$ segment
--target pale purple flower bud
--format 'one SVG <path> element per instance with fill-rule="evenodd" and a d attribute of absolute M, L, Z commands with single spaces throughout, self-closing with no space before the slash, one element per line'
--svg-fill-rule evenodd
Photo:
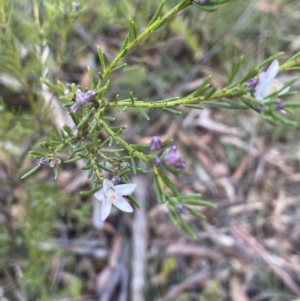
<path fill-rule="evenodd" d="M 85 95 L 88 100 L 89 101 L 93 100 L 95 98 L 96 94 L 96 92 L 92 90 L 88 90 L 85 94 Z"/>
<path fill-rule="evenodd" d="M 128 162 L 125 162 L 122 164 L 123 168 L 127 169 L 125 168 L 130 168 L 131 166 L 132 165 Z"/>
<path fill-rule="evenodd" d="M 75 114 L 78 110 L 80 108 L 75 104 L 73 106 L 72 105 L 70 109 L 71 113 Z"/>
<path fill-rule="evenodd" d="M 175 169 L 179 171 L 181 171 L 185 169 L 186 165 L 186 163 L 181 159 L 179 160 L 178 160 L 174 166 Z"/>
<path fill-rule="evenodd" d="M 173 166 L 177 161 L 181 159 L 181 157 L 179 153 L 177 151 L 176 146 L 172 146 L 168 148 L 167 153 L 164 159 L 165 163 L 171 166 Z"/>
<path fill-rule="evenodd" d="M 161 141 L 158 137 L 154 136 L 156 137 L 152 137 L 150 144 L 150 146 L 149 146 L 151 151 L 157 151 L 161 149 L 162 142 Z"/>
<path fill-rule="evenodd" d="M 89 100 L 86 94 L 87 93 L 82 92 L 78 92 L 76 95 L 76 96 L 75 100 L 77 105 L 80 106 L 85 105 Z"/>
<path fill-rule="evenodd" d="M 161 163 L 161 158 L 157 156 L 157 158 L 156 156 L 153 160 L 153 164 L 156 166 L 159 166 Z"/>
<path fill-rule="evenodd" d="M 201 5 L 202 4 L 206 4 L 210 2 L 210 0 L 200 0 Z"/>
<path fill-rule="evenodd" d="M 251 78 L 246 82 L 246 86 L 250 89 L 254 89 L 256 86 L 258 82 L 258 80 L 254 78 Z"/>
<path fill-rule="evenodd" d="M 176 146 L 172 146 L 168 148 L 167 153 L 164 158 L 164 162 L 171 167 L 174 167 L 176 170 L 181 171 L 186 167 L 186 164 L 181 157 L 181 156 L 177 151 Z"/>
<path fill-rule="evenodd" d="M 187 212 L 187 208 L 186 205 L 185 205 L 181 203 L 182 204 L 178 204 L 177 208 L 177 212 L 180 214 L 185 214 Z"/>
<path fill-rule="evenodd" d="M 275 106 L 275 110 L 281 112 L 284 108 L 284 102 L 281 98 Z"/>
<path fill-rule="evenodd" d="M 48 159 L 44 157 L 40 158 L 40 159 L 38 163 L 38 166 L 41 167 L 43 167 L 48 164 Z"/>
<path fill-rule="evenodd" d="M 114 176 L 111 181 L 112 181 L 114 185 L 117 185 L 121 183 L 121 178 L 118 176 Z"/>

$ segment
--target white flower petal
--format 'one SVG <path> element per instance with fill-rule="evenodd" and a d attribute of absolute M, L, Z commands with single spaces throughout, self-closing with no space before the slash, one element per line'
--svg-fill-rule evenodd
<path fill-rule="evenodd" d="M 105 179 L 104 178 L 103 185 L 103 190 L 105 191 L 109 188 L 114 186 L 112 181 Z"/>
<path fill-rule="evenodd" d="M 267 82 L 271 84 L 274 80 L 279 71 L 279 64 L 278 60 L 274 60 L 269 67 L 266 72 L 266 78 Z"/>
<path fill-rule="evenodd" d="M 98 191 L 94 194 L 95 198 L 96 198 L 100 201 L 104 201 L 105 200 L 104 191 L 103 189 L 102 189 Z"/>
<path fill-rule="evenodd" d="M 118 196 L 122 196 L 131 194 L 135 189 L 137 185 L 132 183 L 130 184 L 123 184 L 114 186 L 113 188 L 118 195 Z"/>
<path fill-rule="evenodd" d="M 101 213 L 101 218 L 103 222 L 109 215 L 111 211 L 112 206 L 112 202 L 109 201 L 109 200 L 105 200 L 102 202 Z"/>
<path fill-rule="evenodd" d="M 103 227 L 103 221 L 101 219 L 101 202 L 95 199 L 94 198 L 93 213 L 93 224 L 95 228 L 100 229 Z"/>
<path fill-rule="evenodd" d="M 125 212 L 133 212 L 133 209 L 126 199 L 121 196 L 121 197 L 118 198 L 117 201 L 114 202 L 114 205 L 121 210 Z"/>

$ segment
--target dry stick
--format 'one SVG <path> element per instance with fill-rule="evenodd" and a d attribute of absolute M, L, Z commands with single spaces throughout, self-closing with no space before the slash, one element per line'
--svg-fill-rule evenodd
<path fill-rule="evenodd" d="M 133 183 L 137 184 L 137 188 L 135 191 L 135 196 L 141 206 L 142 210 L 135 209 L 135 210 L 132 228 L 133 242 L 132 273 L 131 291 L 132 293 L 132 301 L 137 301 L 144 300 L 144 286 L 145 265 L 147 245 L 147 218 L 145 212 L 147 193 L 148 182 L 145 176 L 139 175 L 132 178 Z"/>
<path fill-rule="evenodd" d="M 247 232 L 241 229 L 241 227 L 238 227 L 236 223 L 232 223 L 231 227 L 231 231 L 238 237 L 246 243 L 268 264 L 275 274 L 279 277 L 289 290 L 298 296 L 300 296 L 300 289 L 289 274 L 283 268 L 279 267 L 279 265 L 271 254 L 265 250 L 263 246 L 251 235 Z"/>

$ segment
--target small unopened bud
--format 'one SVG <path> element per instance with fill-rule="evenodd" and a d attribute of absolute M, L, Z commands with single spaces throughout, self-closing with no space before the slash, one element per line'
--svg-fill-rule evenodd
<path fill-rule="evenodd" d="M 187 212 L 187 208 L 186 205 L 185 205 L 181 203 L 182 204 L 178 204 L 177 208 L 177 212 L 180 214 L 185 214 Z"/>
<path fill-rule="evenodd" d="M 157 158 L 156 156 L 153 160 L 153 164 L 156 166 L 159 166 L 161 163 L 161 158 L 157 156 Z"/>
<path fill-rule="evenodd" d="M 176 146 L 172 146 L 168 148 L 167 153 L 164 158 L 164 162 L 171 167 L 174 167 L 176 170 L 181 171 L 185 169 L 186 165 L 185 161 L 181 158 L 181 156 L 177 151 L 177 150 Z"/>
<path fill-rule="evenodd" d="M 73 105 L 72 105 L 70 109 L 71 113 L 75 114 L 76 112 L 77 114 L 78 109 L 79 109 L 77 105 L 75 104 Z"/>
<path fill-rule="evenodd" d="M 78 92 L 76 95 L 76 96 L 75 100 L 77 105 L 80 106 L 84 105 L 89 101 L 86 95 L 86 93 L 82 92 Z"/>
<path fill-rule="evenodd" d="M 254 89 L 256 86 L 258 82 L 258 80 L 254 78 L 251 78 L 246 82 L 246 86 L 250 89 Z"/>
<path fill-rule="evenodd" d="M 200 0 L 201 5 L 202 4 L 206 4 L 210 2 L 210 0 Z"/>
<path fill-rule="evenodd" d="M 280 99 L 276 105 L 275 106 L 275 110 L 280 112 L 284 110 L 284 101 Z"/>
<path fill-rule="evenodd" d="M 50 169 L 51 168 L 55 168 L 56 166 L 56 162 L 54 161 L 50 161 L 49 164 Z"/>
<path fill-rule="evenodd" d="M 86 97 L 88 101 L 90 101 L 94 99 L 96 95 L 96 92 L 92 90 L 88 90 L 85 94 Z"/>
<path fill-rule="evenodd" d="M 121 183 L 121 178 L 118 176 L 114 176 L 111 181 L 112 181 L 114 185 L 117 185 Z"/>
<path fill-rule="evenodd" d="M 45 167 L 43 166 L 47 165 L 49 160 L 47 158 L 44 157 L 40 158 L 40 159 L 38 163 L 39 168 L 40 167 Z"/>
<path fill-rule="evenodd" d="M 150 146 L 149 146 L 151 151 L 157 151 L 161 149 L 161 145 L 162 145 L 161 141 L 158 137 L 154 136 L 156 137 L 152 137 L 150 144 Z"/>
<path fill-rule="evenodd" d="M 122 164 L 123 168 L 127 169 L 125 168 L 130 168 L 131 166 L 132 165 L 128 162 L 125 162 Z"/>

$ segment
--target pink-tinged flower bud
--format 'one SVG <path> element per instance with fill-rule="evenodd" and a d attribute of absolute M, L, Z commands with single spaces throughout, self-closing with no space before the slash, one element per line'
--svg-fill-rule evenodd
<path fill-rule="evenodd" d="M 132 165 L 128 162 L 125 162 L 122 164 L 123 168 L 127 169 L 125 168 L 130 168 L 131 166 Z"/>
<path fill-rule="evenodd" d="M 284 111 L 284 102 L 281 98 L 275 106 L 275 110 L 281 112 L 283 109 Z"/>
<path fill-rule="evenodd" d="M 210 2 L 210 0 L 200 0 L 201 5 L 202 4 L 206 4 Z"/>
<path fill-rule="evenodd" d="M 161 158 L 157 156 L 157 158 L 156 156 L 153 160 L 153 164 L 156 166 L 159 166 L 161 163 Z"/>
<path fill-rule="evenodd" d="M 158 137 L 154 136 L 156 137 L 152 137 L 150 144 L 150 146 L 149 146 L 151 151 L 157 151 L 161 149 L 162 142 L 161 141 Z"/>
<path fill-rule="evenodd" d="M 74 105 L 72 105 L 70 109 L 71 113 L 75 114 L 77 112 L 79 108 L 75 103 Z"/>
<path fill-rule="evenodd" d="M 76 96 L 75 100 L 77 105 L 80 106 L 84 105 L 90 100 L 87 97 L 86 93 L 82 92 L 78 92 L 76 95 Z"/>
<path fill-rule="evenodd" d="M 176 170 L 181 171 L 185 169 L 186 165 L 185 161 L 181 158 L 181 156 L 177 151 L 176 146 L 172 146 L 168 148 L 167 153 L 164 158 L 164 162 L 171 167 L 175 168 Z"/>
<path fill-rule="evenodd" d="M 187 212 L 187 208 L 186 205 L 185 205 L 181 203 L 182 204 L 178 204 L 177 208 L 177 212 L 180 214 L 185 214 Z"/>
<path fill-rule="evenodd" d="M 40 159 L 38 163 L 39 168 L 40 167 L 45 167 L 43 166 L 48 165 L 49 160 L 47 158 L 44 157 L 40 158 Z"/>
<path fill-rule="evenodd" d="M 85 95 L 88 101 L 89 101 L 93 100 L 96 96 L 96 92 L 95 92 L 92 90 L 87 90 L 89 91 L 85 92 Z"/>
<path fill-rule="evenodd" d="M 114 176 L 111 181 L 112 181 L 114 185 L 117 185 L 121 183 L 121 178 L 118 176 Z"/>
<path fill-rule="evenodd" d="M 258 80 L 254 78 L 251 78 L 246 82 L 246 86 L 250 89 L 254 89 L 256 86 L 258 82 Z"/>
<path fill-rule="evenodd" d="M 51 168 L 55 168 L 56 166 L 56 162 L 54 161 L 50 161 L 49 164 L 50 169 Z"/>

